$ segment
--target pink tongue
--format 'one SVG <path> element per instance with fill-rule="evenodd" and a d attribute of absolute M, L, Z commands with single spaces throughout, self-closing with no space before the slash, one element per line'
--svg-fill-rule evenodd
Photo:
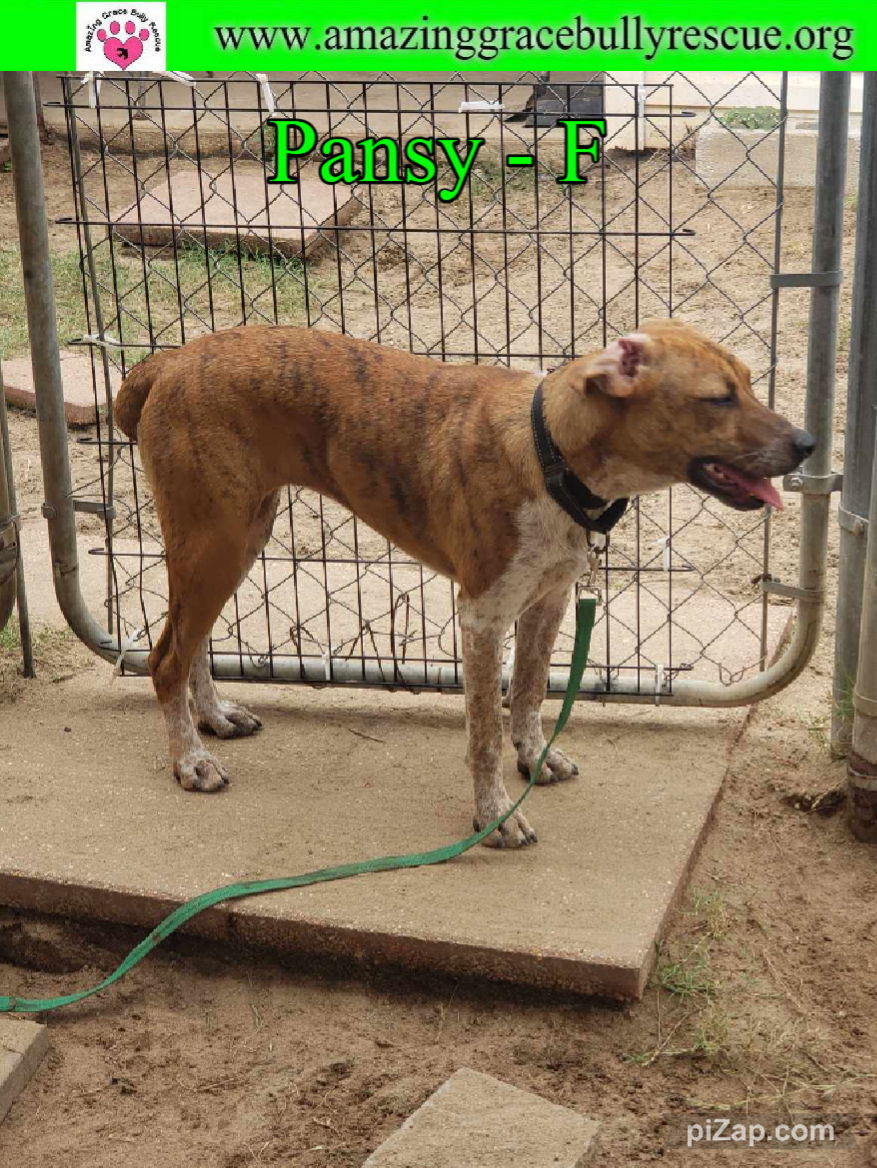
<path fill-rule="evenodd" d="M 747 476 L 731 467 L 723 464 L 722 469 L 726 476 L 732 479 L 752 496 L 756 497 L 777 510 L 782 510 L 784 506 L 780 495 L 769 479 L 765 478 L 754 478 Z"/>

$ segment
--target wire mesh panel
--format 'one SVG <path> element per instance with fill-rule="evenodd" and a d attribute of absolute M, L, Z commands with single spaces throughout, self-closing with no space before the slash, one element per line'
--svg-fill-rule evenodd
<path fill-rule="evenodd" d="M 100 420 L 74 460 L 82 528 L 90 553 L 106 559 L 106 626 L 137 646 L 149 646 L 161 627 L 167 597 L 160 533 L 137 453 L 112 426 L 111 389 L 149 351 L 177 346 L 206 332 L 245 323 L 297 324 L 349 334 L 449 361 L 550 369 L 652 318 L 679 314 L 748 361 L 756 390 L 772 402 L 777 303 L 768 278 L 778 267 L 785 94 L 765 88 L 764 102 L 777 110 L 756 151 L 710 104 L 696 119 L 674 104 L 674 75 L 644 88 L 600 74 L 585 87 L 529 75 L 512 80 L 302 78 L 268 86 L 250 74 L 182 82 L 109 74 L 98 94 L 75 77 L 63 78 L 75 213 L 62 221 L 77 233 L 88 333 L 75 340 L 90 352 Z M 236 655 L 242 675 L 312 679 L 314 661 L 323 662 L 324 677 L 366 678 L 428 686 L 438 665 L 449 684 L 460 684 L 453 584 L 415 563 L 334 503 L 290 486 L 268 546 L 214 628 L 213 652 Z M 759 513 L 736 513 L 686 487 L 639 500 L 613 534 L 603 577 L 603 603 L 592 646 L 594 685 L 610 693 L 617 678 L 631 679 L 645 698 L 686 675 L 730 683 L 764 665 L 769 615 L 757 581 L 768 569 L 765 521 Z M 306 119 L 324 137 L 485 139 L 468 179 L 453 202 L 439 196 L 454 183 L 451 168 L 440 166 L 436 183 L 321 185 L 309 160 L 293 160 L 297 185 L 270 185 L 273 132 L 264 119 L 276 115 Z M 553 120 L 575 108 L 584 88 L 609 121 L 603 156 L 583 184 L 563 184 L 563 137 Z M 763 186 L 749 208 L 725 197 L 736 164 L 716 180 L 697 173 L 693 143 L 705 120 L 726 132 L 745 165 L 763 173 Z M 555 665 L 568 665 L 572 630 L 566 626 L 556 648 Z M 764 142 L 773 138 L 778 165 L 764 166 Z M 530 155 L 532 166 L 507 167 L 507 155 Z"/>

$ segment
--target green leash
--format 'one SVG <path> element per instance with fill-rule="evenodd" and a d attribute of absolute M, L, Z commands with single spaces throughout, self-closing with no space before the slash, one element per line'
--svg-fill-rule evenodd
<path fill-rule="evenodd" d="M 31 999 L 0 995 L 0 1013 L 36 1013 L 50 1011 L 79 1002 L 100 992 L 121 979 L 165 939 L 187 922 L 205 910 L 218 904 L 258 894 L 307 886 L 374 872 L 414 868 L 442 863 L 463 854 L 482 841 L 508 819 L 521 805 L 533 786 L 551 747 L 567 723 L 585 669 L 596 612 L 596 598 L 584 597 L 577 601 L 575 642 L 568 684 L 560 713 L 549 740 L 538 761 L 522 794 L 505 814 L 477 832 L 455 843 L 425 852 L 375 858 L 289 877 L 233 883 L 208 891 L 185 902 L 163 919 L 144 940 L 133 949 L 113 972 L 93 988 L 64 996 L 45 999 Z"/>

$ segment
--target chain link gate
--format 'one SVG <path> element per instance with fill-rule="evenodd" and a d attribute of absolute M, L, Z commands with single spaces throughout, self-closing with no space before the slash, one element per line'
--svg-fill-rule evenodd
<path fill-rule="evenodd" d="M 309 74 L 282 84 L 249 73 L 197 80 L 112 74 L 101 80 L 63 77 L 74 213 L 58 221 L 77 236 L 87 332 L 69 342 L 90 355 L 98 422 L 94 435 L 79 439 L 73 456 L 74 502 L 81 542 L 106 563 L 103 634 L 92 621 L 86 639 L 124 670 L 140 672 L 167 605 L 160 533 L 136 450 L 112 427 L 112 392 L 120 377 L 150 351 L 179 345 L 202 333 L 243 323 L 291 323 L 343 332 L 450 361 L 501 363 L 536 370 L 582 354 L 649 318 L 679 314 L 748 361 L 756 390 L 772 405 L 775 391 L 786 80 L 774 90 L 750 74 L 776 111 L 777 167 L 769 171 L 712 104 L 706 117 L 740 144 L 740 165 L 760 169 L 764 187 L 744 220 L 732 216 L 720 181 L 710 187 L 696 173 L 693 115 L 673 104 L 674 75 L 644 87 L 602 76 L 583 88 L 529 74 L 513 81 L 368 78 L 341 80 Z M 769 525 L 762 513 L 737 513 L 685 486 L 639 500 L 614 533 L 603 576 L 603 601 L 583 696 L 720 705 L 768 695 L 803 668 L 818 626 L 821 597 L 790 587 L 803 629 L 782 677 L 765 669 L 771 631 Z M 270 542 L 215 627 L 210 652 L 217 677 L 453 689 L 462 683 L 452 584 L 404 556 L 336 504 L 305 490 L 288 489 Z M 264 183 L 273 135 L 264 122 L 276 115 L 303 118 L 336 137 L 484 137 L 470 180 L 453 203 L 438 200 L 437 185 L 324 187 L 280 187 Z M 563 154 L 554 118 L 574 111 L 583 91 L 609 121 L 602 159 L 585 185 L 558 186 Z M 572 640 L 568 624 L 556 645 L 549 689 L 562 693 Z M 503 166 L 507 154 L 530 154 L 536 163 L 524 171 Z"/>

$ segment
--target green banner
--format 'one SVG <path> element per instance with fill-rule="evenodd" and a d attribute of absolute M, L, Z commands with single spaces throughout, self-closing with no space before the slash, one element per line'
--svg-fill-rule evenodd
<path fill-rule="evenodd" d="M 164 70 L 369 72 L 490 70 L 603 71 L 658 70 L 713 71 L 764 70 L 863 70 L 877 67 L 877 27 L 872 0 L 850 0 L 833 5 L 807 0 L 725 4 L 651 0 L 589 3 L 585 0 L 507 0 L 501 5 L 483 0 L 337 0 L 319 10 L 287 0 L 146 0 L 137 3 L 64 0 L 0 0 L 2 69 L 134 71 Z"/>

